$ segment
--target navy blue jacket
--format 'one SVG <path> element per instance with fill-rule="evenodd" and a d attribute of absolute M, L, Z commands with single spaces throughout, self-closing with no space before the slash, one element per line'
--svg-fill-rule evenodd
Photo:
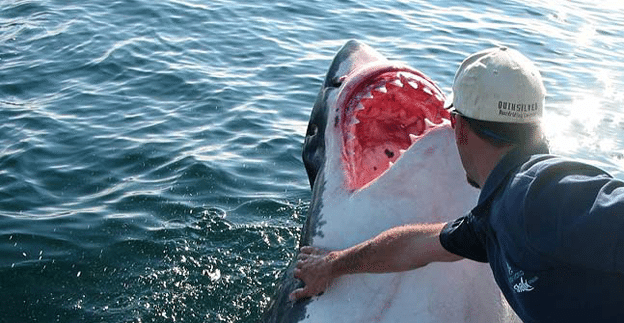
<path fill-rule="evenodd" d="M 547 147 L 511 151 L 505 156 L 488 177 L 480 195 L 478 205 L 467 215 L 447 224 L 440 235 L 440 240 L 445 249 L 458 255 L 481 262 L 489 262 L 496 281 L 511 306 L 524 322 L 609 322 L 624 321 L 624 182 L 614 179 L 610 175 L 595 167 L 548 154 Z"/>

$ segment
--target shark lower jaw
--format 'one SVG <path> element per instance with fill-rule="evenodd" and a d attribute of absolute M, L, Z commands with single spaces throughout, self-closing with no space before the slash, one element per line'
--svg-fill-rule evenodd
<path fill-rule="evenodd" d="M 418 71 L 407 67 L 386 67 L 369 70 L 355 77 L 351 84 L 345 84 L 340 105 L 342 109 L 339 124 L 343 140 L 342 163 L 345 168 L 347 188 L 353 190 L 360 189 L 378 177 L 391 167 L 402 154 L 407 149 L 430 129 L 443 124 L 445 119 L 449 120 L 449 113 L 444 108 L 444 94 L 430 79 Z"/>

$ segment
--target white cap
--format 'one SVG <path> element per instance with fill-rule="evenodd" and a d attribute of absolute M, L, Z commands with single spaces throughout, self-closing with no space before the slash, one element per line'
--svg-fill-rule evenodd
<path fill-rule="evenodd" d="M 546 91 L 540 74 L 535 65 L 518 51 L 505 47 L 497 47 L 475 53 L 464 60 L 456 73 L 451 95 L 448 100 L 459 113 L 469 118 L 485 121 L 512 123 L 527 123 L 539 121 L 543 110 Z"/>

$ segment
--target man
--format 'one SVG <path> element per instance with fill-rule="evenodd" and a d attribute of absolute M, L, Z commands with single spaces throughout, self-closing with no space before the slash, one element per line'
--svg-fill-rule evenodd
<path fill-rule="evenodd" d="M 496 281 L 509 303 L 524 322 L 624 321 L 624 184 L 597 168 L 548 154 L 548 149 L 539 125 L 545 99 L 545 90 L 539 71 L 526 57 L 514 50 L 503 47 L 490 49 L 473 54 L 462 63 L 456 74 L 453 87 L 451 119 L 461 160 L 469 183 L 481 190 L 478 205 L 466 215 L 450 223 L 408 225 L 391 229 L 365 242 L 344 250 L 328 252 L 312 247 L 302 247 L 294 274 L 306 284 L 291 294 L 293 300 L 320 294 L 329 286 L 332 280 L 344 274 L 404 271 L 414 269 L 435 261 L 454 261 L 466 258 L 490 264 Z"/>

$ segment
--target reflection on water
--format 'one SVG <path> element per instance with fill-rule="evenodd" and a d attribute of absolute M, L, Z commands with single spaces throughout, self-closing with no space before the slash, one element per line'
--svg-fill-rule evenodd
<path fill-rule="evenodd" d="M 546 52 L 529 53 L 529 56 L 536 59 L 544 77 L 548 93 L 544 124 L 553 152 L 567 156 L 575 157 L 604 168 L 623 180 L 624 174 L 620 168 L 624 168 L 624 143 L 619 134 L 623 131 L 624 117 L 621 111 L 624 101 L 624 62 L 624 50 L 620 44 L 620 36 L 624 30 L 624 1 L 605 1 L 597 3 L 586 1 L 550 1 L 548 2 L 530 2 L 533 6 L 546 8 L 548 12 L 548 22 L 537 22 L 541 31 L 549 36 L 550 43 Z"/>

